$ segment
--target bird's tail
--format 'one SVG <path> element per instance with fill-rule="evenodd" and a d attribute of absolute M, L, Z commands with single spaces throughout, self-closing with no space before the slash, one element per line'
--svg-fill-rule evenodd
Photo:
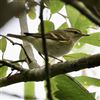
<path fill-rule="evenodd" d="M 8 37 L 11 37 L 23 40 L 26 40 L 27 37 L 23 35 L 10 34 L 7 34 Z"/>

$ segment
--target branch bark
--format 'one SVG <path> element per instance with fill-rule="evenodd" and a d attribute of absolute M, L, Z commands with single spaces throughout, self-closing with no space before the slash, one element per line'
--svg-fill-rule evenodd
<path fill-rule="evenodd" d="M 70 61 L 62 62 L 52 65 L 49 67 L 50 73 L 50 77 L 53 77 L 60 74 L 63 74 L 75 71 L 77 71 L 87 68 L 93 68 L 100 65 L 100 54 L 95 54 L 97 55 L 94 55 L 87 57 L 76 60 Z M 17 83 L 21 82 L 32 81 L 42 81 L 46 79 L 45 67 L 41 67 L 43 68 L 30 69 L 32 70 L 26 70 L 20 73 L 15 74 L 11 76 L 2 78 L 0 80 L 0 87 L 6 86 Z"/>
<path fill-rule="evenodd" d="M 78 10 L 79 12 L 85 16 L 94 23 L 99 26 L 100 26 L 100 20 L 94 16 L 88 11 L 80 5 L 77 1 L 78 0 L 61 0 L 67 5 L 68 4 L 72 6 Z"/>

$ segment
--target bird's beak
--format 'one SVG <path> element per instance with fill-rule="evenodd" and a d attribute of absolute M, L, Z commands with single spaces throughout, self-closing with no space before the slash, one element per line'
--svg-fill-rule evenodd
<path fill-rule="evenodd" d="M 88 34 L 82 34 L 82 36 L 91 36 Z"/>

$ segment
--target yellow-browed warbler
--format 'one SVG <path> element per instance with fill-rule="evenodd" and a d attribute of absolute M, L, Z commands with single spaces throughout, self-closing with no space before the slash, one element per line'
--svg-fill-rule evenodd
<path fill-rule="evenodd" d="M 85 36 L 89 36 L 85 34 L 81 34 L 83 33 L 79 30 L 74 28 L 67 28 L 63 30 L 56 30 L 46 33 L 45 35 L 47 46 L 48 55 L 50 56 L 59 57 L 64 55 L 70 51 L 73 47 L 76 42 L 82 37 Z M 39 33 L 24 33 L 24 35 L 17 35 L 11 34 L 7 34 L 7 36 L 20 39 L 26 41 L 27 41 L 33 45 L 37 50 L 39 52 L 43 54 L 42 43 L 41 34 Z"/>

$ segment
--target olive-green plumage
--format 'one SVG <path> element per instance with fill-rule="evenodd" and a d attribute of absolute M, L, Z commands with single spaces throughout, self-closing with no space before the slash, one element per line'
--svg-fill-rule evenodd
<path fill-rule="evenodd" d="M 82 33 L 80 30 L 73 28 L 67 28 L 64 30 L 56 30 L 46 33 L 45 36 L 47 44 L 47 47 L 48 55 L 56 57 L 62 56 L 69 52 L 73 47 L 76 42 L 83 36 L 88 36 L 83 34 Z M 24 33 L 24 35 L 19 35 L 9 34 L 6 36 L 17 38 L 22 40 L 27 41 L 33 45 L 37 50 L 38 51 L 43 54 L 42 43 L 41 34 L 37 33 Z"/>

